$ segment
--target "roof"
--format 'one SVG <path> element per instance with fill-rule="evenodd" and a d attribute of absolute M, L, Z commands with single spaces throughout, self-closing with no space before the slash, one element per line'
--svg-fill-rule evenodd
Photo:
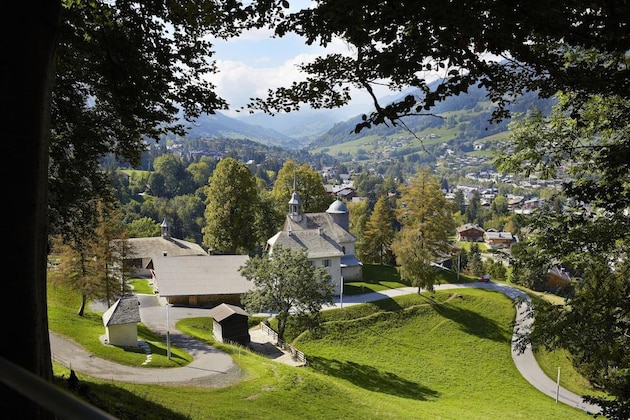
<path fill-rule="evenodd" d="M 504 232 L 490 231 L 486 231 L 485 234 L 487 240 L 496 240 L 513 241 L 513 236 L 511 232 L 507 232 L 503 231 Z"/>
<path fill-rule="evenodd" d="M 249 314 L 243 309 L 237 306 L 223 303 L 215 307 L 210 310 L 210 315 L 215 321 L 220 322 L 229 317 L 236 314 L 236 315 L 249 316 Z"/>
<path fill-rule="evenodd" d="M 337 199 L 332 203 L 331 204 L 326 211 L 326 213 L 345 214 L 349 213 L 347 206 L 341 200 Z"/>
<path fill-rule="evenodd" d="M 483 228 L 478 225 L 469 223 L 460 226 L 457 228 L 457 232 L 463 232 L 469 230 L 476 230 L 481 232 L 485 232 Z"/>
<path fill-rule="evenodd" d="M 321 228 L 324 234 L 334 241 L 340 244 L 354 242 L 357 240 L 354 236 L 337 224 L 331 215 L 325 212 L 321 212 L 319 213 L 309 213 L 302 215 L 304 216 L 301 222 L 297 222 L 288 217 L 286 219 L 283 228 L 284 232 L 292 231 L 290 232 L 307 231 L 312 230 L 317 231 L 317 228 Z"/>
<path fill-rule="evenodd" d="M 154 256 L 161 256 L 165 253 L 169 256 L 196 255 L 202 255 L 207 256 L 207 253 L 201 246 L 197 244 L 170 237 L 169 239 L 161 237 L 133 238 L 125 239 L 131 248 L 130 255 L 133 255 L 133 258 L 150 258 Z M 119 239 L 114 241 L 120 241 Z"/>
<path fill-rule="evenodd" d="M 340 257 L 344 255 L 340 245 L 322 231 L 321 233 L 316 229 L 312 230 L 280 231 L 266 242 L 272 249 L 279 246 L 293 250 L 304 249 L 307 253 L 308 259 L 321 258 Z"/>
<path fill-rule="evenodd" d="M 353 255 L 343 255 L 340 260 L 341 267 L 343 267 L 362 266 L 363 264 Z"/>
<path fill-rule="evenodd" d="M 102 317 L 104 326 L 108 327 L 116 325 L 121 325 L 141 322 L 138 300 L 136 296 L 131 296 L 129 297 L 123 297 L 117 300 L 108 310 L 103 313 Z"/>
<path fill-rule="evenodd" d="M 152 258 L 154 274 L 160 295 L 165 297 L 174 296 L 214 295 L 231 294 L 242 294 L 254 288 L 254 284 L 241 275 L 239 268 L 244 265 L 249 258 L 247 255 L 206 255 L 204 256 L 157 256 Z"/>

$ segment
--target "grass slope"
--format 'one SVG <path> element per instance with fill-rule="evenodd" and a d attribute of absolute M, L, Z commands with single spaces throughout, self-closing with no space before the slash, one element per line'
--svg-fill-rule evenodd
<path fill-rule="evenodd" d="M 178 328 L 202 339 L 231 354 L 246 376 L 240 383 L 221 388 L 209 388 L 201 386 L 172 387 L 113 383 L 80 376 L 80 396 L 122 419 L 232 419 L 241 417 L 263 419 L 312 419 L 333 418 L 356 419 L 407 419 L 412 418 L 457 419 L 519 418 L 536 419 L 575 419 L 587 416 L 542 394 L 525 382 L 514 366 L 510 356 L 511 321 L 515 312 L 508 298 L 495 292 L 464 289 L 454 294 L 439 292 L 434 295 L 411 295 L 324 312 L 327 322 L 318 336 L 306 332 L 296 340 L 296 345 L 307 354 L 310 365 L 304 368 L 296 368 L 268 360 L 245 349 L 213 342 L 211 335 L 212 318 L 195 318 L 178 322 Z M 74 308 L 75 299 L 66 299 L 58 288 L 49 299 L 52 329 L 60 328 L 66 318 L 77 317 L 73 311 L 62 307 L 71 302 Z M 65 386 L 68 369 L 54 365 L 58 384 Z M 92 330 L 93 313 L 85 326 L 73 322 L 75 328 Z M 95 330 L 89 334 L 80 334 L 98 347 Z"/>

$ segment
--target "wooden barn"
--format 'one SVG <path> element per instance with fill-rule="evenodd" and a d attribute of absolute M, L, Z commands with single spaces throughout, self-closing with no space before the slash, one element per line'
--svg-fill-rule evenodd
<path fill-rule="evenodd" d="M 250 341 L 248 318 L 249 315 L 243 308 L 230 304 L 223 303 L 210 310 L 210 315 L 213 319 L 213 336 L 217 341 L 224 342 L 235 342 L 245 346 L 249 345 Z"/>

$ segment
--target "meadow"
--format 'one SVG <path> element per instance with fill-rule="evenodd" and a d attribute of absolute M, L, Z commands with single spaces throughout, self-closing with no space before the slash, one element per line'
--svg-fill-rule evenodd
<path fill-rule="evenodd" d="M 308 356 L 309 366 L 296 368 L 267 359 L 246 349 L 212 341 L 212 318 L 195 318 L 179 321 L 177 328 L 231 354 L 243 373 L 243 379 L 235 384 L 219 388 L 196 386 L 174 387 L 117 383 L 86 377 L 80 374 L 80 397 L 122 419 L 232 419 L 241 417 L 263 419 L 326 419 L 330 418 L 363 419 L 401 418 L 464 419 L 515 418 L 539 419 L 588 418 L 586 414 L 562 404 L 536 390 L 522 378 L 512 362 L 510 353 L 511 323 L 514 317 L 514 309 L 509 299 L 500 293 L 474 289 L 458 289 L 456 293 L 446 292 L 414 294 L 323 312 L 325 322 L 320 330 L 301 333 L 293 343 Z M 77 317 L 75 308 L 81 298 L 65 288 L 51 287 L 49 298 L 51 329 L 74 337 L 92 350 L 103 347 L 97 337 L 104 332 L 99 313 L 88 312 L 87 317 Z M 368 268 L 365 283 L 352 285 L 347 293 L 401 286 L 386 268 Z M 139 325 L 139 337 L 150 340 L 155 351 L 155 365 L 166 369 L 170 362 L 165 356 L 163 340 Z M 55 377 L 58 384 L 67 388 L 68 368 L 55 364 Z M 113 356 L 108 349 L 98 351 L 100 357 L 120 358 L 119 363 L 136 364 L 135 355 Z M 188 355 L 177 348 L 176 365 L 186 364 Z"/>

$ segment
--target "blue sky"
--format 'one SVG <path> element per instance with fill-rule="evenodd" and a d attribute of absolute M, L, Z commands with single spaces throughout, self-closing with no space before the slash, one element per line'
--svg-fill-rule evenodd
<path fill-rule="evenodd" d="M 216 40 L 214 44 L 215 53 L 213 57 L 219 70 L 219 74 L 213 75 L 209 78 L 217 87 L 216 92 L 228 101 L 232 107 L 239 107 L 246 104 L 249 98 L 257 96 L 264 97 L 268 89 L 280 87 L 288 87 L 294 81 L 304 79 L 297 67 L 300 63 L 307 62 L 317 56 L 333 52 L 337 53 L 350 54 L 348 47 L 341 42 L 337 42 L 325 49 L 319 46 L 309 46 L 300 38 L 294 35 L 290 35 L 279 39 L 272 39 L 270 31 L 262 31 L 249 32 L 242 37 L 228 41 Z M 356 96 L 364 102 L 368 99 L 366 93 L 360 91 Z"/>

